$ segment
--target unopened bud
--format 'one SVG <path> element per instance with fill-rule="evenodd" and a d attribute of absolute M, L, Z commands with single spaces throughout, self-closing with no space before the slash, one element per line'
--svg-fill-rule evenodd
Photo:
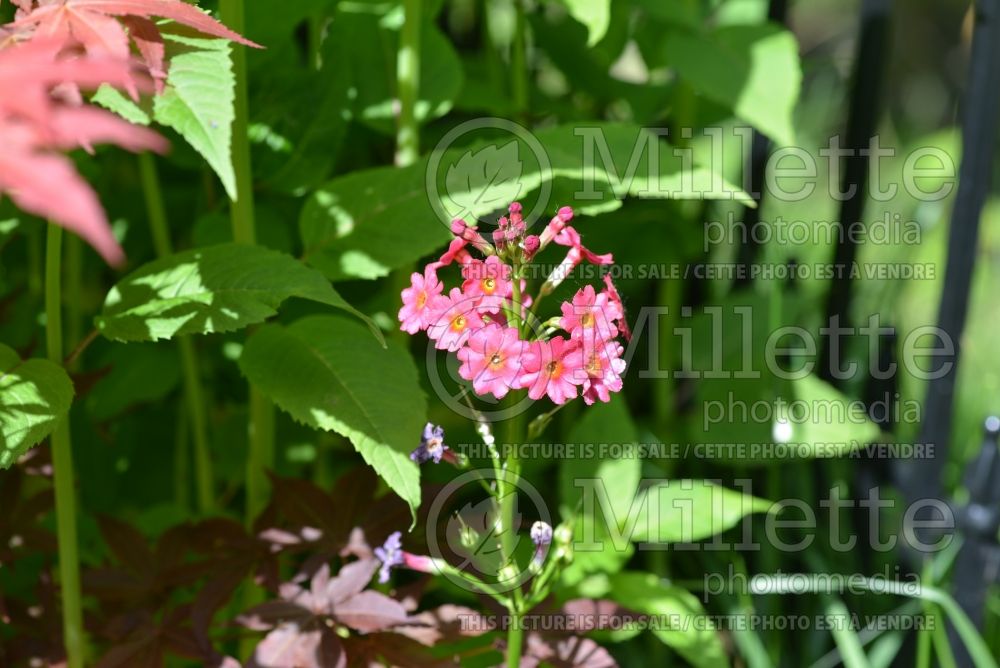
<path fill-rule="evenodd" d="M 520 572 L 516 565 L 508 563 L 499 570 L 498 577 L 499 582 L 503 583 L 514 582 L 520 576 Z"/>
<path fill-rule="evenodd" d="M 526 260 L 532 258 L 539 249 L 541 244 L 540 238 L 536 235 L 529 235 L 524 239 L 523 246 Z"/>
<path fill-rule="evenodd" d="M 456 218 L 451 221 L 450 228 L 451 232 L 458 237 L 462 237 L 466 230 L 467 226 L 464 220 Z"/>
<path fill-rule="evenodd" d="M 563 222 L 566 223 L 570 222 L 574 218 L 574 213 L 572 207 L 564 206 L 559 209 L 557 213 L 558 218 Z"/>

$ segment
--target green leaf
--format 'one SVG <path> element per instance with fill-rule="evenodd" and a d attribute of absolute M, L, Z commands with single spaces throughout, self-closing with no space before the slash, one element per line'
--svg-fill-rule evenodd
<path fill-rule="evenodd" d="M 117 114 L 126 120 L 134 124 L 148 126 L 152 121 L 148 113 L 118 90 L 107 84 L 102 84 L 92 97 L 91 101 Z"/>
<path fill-rule="evenodd" d="M 68 412 L 74 395 L 73 384 L 63 368 L 47 360 L 33 359 L 22 361 L 14 350 L 0 343 L 0 469 L 8 469 L 27 450 L 40 442 L 51 433 Z"/>
<path fill-rule="evenodd" d="M 615 572 L 621 569 L 633 552 L 627 533 L 627 520 L 634 507 L 638 508 L 641 461 L 638 457 L 604 458 L 598 454 L 602 446 L 638 443 L 638 435 L 624 400 L 617 397 L 609 403 L 589 406 L 566 440 L 581 448 L 580 457 L 564 459 L 559 468 L 560 510 L 563 517 L 575 517 L 574 534 L 578 542 L 582 540 L 600 545 L 600 549 L 578 549 L 563 581 L 571 582 L 591 572 Z M 582 497 L 591 494 L 597 496 L 592 504 L 583 504 Z"/>
<path fill-rule="evenodd" d="M 470 213 L 484 208 L 501 209 L 518 197 L 520 187 L 517 181 L 522 171 L 522 163 L 519 156 L 519 144 L 515 141 L 511 141 L 501 147 L 489 145 L 477 150 L 469 150 L 454 164 L 448 167 L 446 179 L 446 188 L 448 193 L 456 193 L 449 198 L 464 211 Z"/>
<path fill-rule="evenodd" d="M 536 132 L 533 140 L 505 133 L 500 142 L 494 137 L 429 156 L 408 168 L 387 167 L 355 172 L 328 182 L 308 200 L 299 219 L 306 260 L 333 280 L 379 278 L 440 248 L 451 238 L 447 222 L 456 215 L 470 219 L 495 212 L 499 203 L 517 196 L 530 213 L 539 198 L 536 217 L 543 223 L 562 205 L 571 205 L 583 211 L 604 209 L 625 197 L 697 199 L 720 198 L 751 202 L 747 195 L 706 168 L 690 167 L 674 149 L 648 130 L 629 124 L 607 123 L 590 125 L 581 133 L 576 125 L 559 126 Z M 556 178 L 561 182 L 560 192 L 578 193 L 571 201 L 551 201 L 548 187 Z M 474 168 L 484 170 L 482 178 L 458 178 L 458 174 L 473 174 Z"/>
<path fill-rule="evenodd" d="M 171 56 L 165 91 L 155 97 L 153 117 L 156 121 L 177 131 L 209 164 L 219 177 L 230 199 L 235 201 L 237 193 L 231 155 L 232 124 L 234 119 L 235 81 L 232 68 L 231 47 L 228 41 L 165 35 L 165 40 L 172 46 L 179 46 L 185 49 Z"/>
<path fill-rule="evenodd" d="M 588 46 L 593 46 L 602 39 L 607 32 L 611 16 L 611 0 L 563 0 L 573 18 L 585 25 L 588 31 Z"/>
<path fill-rule="evenodd" d="M 879 439 L 881 435 L 880 427 L 870 420 L 862 403 L 847 397 L 831 385 L 814 375 L 810 375 L 790 381 L 795 404 L 791 406 L 787 403 L 777 407 L 776 418 L 784 428 L 781 440 L 803 446 L 797 450 L 799 455 L 821 458 L 842 457 Z M 807 406 L 804 419 L 794 407 Z"/>
<path fill-rule="evenodd" d="M 665 46 L 668 61 L 696 91 L 732 109 L 737 117 L 759 129 L 780 144 L 789 145 L 794 143 L 792 114 L 799 95 L 802 76 L 797 43 L 793 34 L 774 25 L 733 25 L 719 28 L 706 35 L 677 31 L 667 34 Z"/>
<path fill-rule="evenodd" d="M 110 366 L 110 371 L 101 377 L 87 395 L 85 402 L 88 414 L 96 421 L 103 421 L 112 418 L 128 408 L 137 404 L 161 400 L 180 384 L 181 372 L 177 348 L 170 346 L 163 346 L 152 344 L 137 344 L 126 346 L 110 346 L 98 366 Z"/>
<path fill-rule="evenodd" d="M 386 350 L 378 345 L 360 324 L 345 318 L 330 316 L 315 316 L 300 320 L 289 326 L 269 325 L 260 328 L 248 339 L 239 362 L 241 370 L 250 382 L 296 420 L 313 428 L 336 432 L 348 438 L 364 459 L 415 512 L 420 502 L 419 469 L 408 455 L 418 444 L 427 413 L 426 399 L 419 385 L 417 370 L 409 353 L 392 341 Z"/>
<path fill-rule="evenodd" d="M 381 340 L 381 335 L 374 324 L 348 304 L 321 274 L 288 255 L 259 246 L 231 243 L 182 252 L 144 265 L 118 283 L 108 294 L 101 314 L 95 323 L 106 338 L 122 341 L 146 341 L 166 339 L 185 334 L 201 334 L 233 331 L 265 320 L 274 315 L 279 305 L 291 296 L 307 299 L 347 311 L 369 323 L 370 330 Z"/>
<path fill-rule="evenodd" d="M 350 49 L 346 64 L 351 70 L 355 116 L 365 124 L 382 133 L 392 135 L 396 130 L 397 106 L 396 60 L 403 12 L 400 3 L 340 3 L 331 23 L 326 45 L 346 44 Z M 425 123 L 447 113 L 460 93 L 464 76 L 461 61 L 450 41 L 439 30 L 434 21 L 437 10 L 425 4 L 420 40 L 420 77 L 419 96 L 414 109 L 417 122 Z"/>
<path fill-rule="evenodd" d="M 677 479 L 654 485 L 644 490 L 644 497 L 632 537 L 634 541 L 664 544 L 699 541 L 723 532 L 735 526 L 747 515 L 759 512 L 768 512 L 774 505 L 769 501 L 716 485 L 706 480 Z"/>
<path fill-rule="evenodd" d="M 697 597 L 682 588 L 665 583 L 652 574 L 636 572 L 623 572 L 611 576 L 608 596 L 624 606 L 637 612 L 657 616 L 657 626 L 652 630 L 653 634 L 694 666 L 701 668 L 716 668 L 729 666 L 728 661 L 718 633 Z"/>

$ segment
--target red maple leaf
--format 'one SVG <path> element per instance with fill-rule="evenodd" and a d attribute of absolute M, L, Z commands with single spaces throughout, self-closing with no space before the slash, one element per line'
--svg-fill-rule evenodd
<path fill-rule="evenodd" d="M 36 36 L 58 40 L 65 44 L 80 43 L 89 55 L 101 55 L 124 59 L 130 56 L 129 37 L 133 41 L 159 88 L 165 76 L 163 40 L 158 28 L 151 18 L 156 17 L 170 19 L 207 35 L 226 39 L 249 46 L 259 47 L 194 6 L 179 0 L 33 0 L 20 0 L 18 16 L 8 27 L 15 29 L 34 29 Z"/>
<path fill-rule="evenodd" d="M 113 236 L 98 198 L 61 151 L 103 143 L 113 143 L 132 150 L 166 150 L 166 142 L 154 132 L 128 123 L 109 112 L 88 106 L 63 104 L 50 93 L 54 86 L 67 83 L 91 89 L 102 83 L 121 86 L 132 80 L 131 68 L 124 62 L 85 58 L 58 58 L 59 43 L 35 41 L 0 50 L 0 193 L 5 193 L 22 209 L 59 224 L 83 237 L 112 265 L 123 261 L 123 253 Z"/>

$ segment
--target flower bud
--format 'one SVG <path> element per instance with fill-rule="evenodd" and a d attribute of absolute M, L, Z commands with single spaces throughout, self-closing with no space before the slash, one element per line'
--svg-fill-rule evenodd
<path fill-rule="evenodd" d="M 501 568 L 498 573 L 498 580 L 502 583 L 508 583 L 516 581 L 520 577 L 520 572 L 516 564 L 508 563 Z"/>
<path fill-rule="evenodd" d="M 463 237 L 467 226 L 464 220 L 458 218 L 451 220 L 450 228 L 451 232 L 455 235 L 459 237 Z"/>
<path fill-rule="evenodd" d="M 530 260 L 539 249 L 541 244 L 540 239 L 537 235 L 529 235 L 524 240 L 523 244 L 525 259 Z"/>
<path fill-rule="evenodd" d="M 557 214 L 558 218 L 564 223 L 568 223 L 573 219 L 574 215 L 573 208 L 566 206 L 559 208 Z"/>
<path fill-rule="evenodd" d="M 573 536 L 573 528 L 567 524 L 561 524 L 554 530 L 554 539 L 557 545 L 563 546 L 572 544 Z"/>

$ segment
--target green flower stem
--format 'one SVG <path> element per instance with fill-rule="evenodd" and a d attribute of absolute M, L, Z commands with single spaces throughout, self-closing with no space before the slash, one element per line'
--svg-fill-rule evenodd
<path fill-rule="evenodd" d="M 404 0 L 404 18 L 397 57 L 397 88 L 400 107 L 398 119 L 395 163 L 402 167 L 412 165 L 419 158 L 419 126 L 416 116 L 416 107 L 419 97 L 421 58 L 420 44 L 423 0 Z"/>
<path fill-rule="evenodd" d="M 84 664 L 85 640 L 83 622 L 76 518 L 77 514 L 69 416 L 67 415 L 56 428 L 51 437 L 52 460 L 54 477 L 59 565 L 63 620 L 63 634 L 68 668 L 82 668 Z M 45 275 L 46 341 L 49 360 L 58 365 L 63 364 L 62 309 L 61 281 L 62 277 L 62 228 L 49 223 L 47 233 Z"/>
<path fill-rule="evenodd" d="M 501 539 L 501 549 L 505 564 L 515 564 L 516 556 L 514 552 L 516 544 L 516 534 L 514 525 L 515 505 L 519 487 L 520 465 L 516 446 L 521 443 L 524 437 L 524 415 L 518 412 L 507 419 L 506 443 L 508 450 L 504 480 L 506 484 L 498 485 L 498 490 L 502 488 L 500 504 L 502 530 Z M 510 618 L 508 627 L 507 646 L 507 668 L 517 668 L 520 664 L 523 642 L 523 630 L 520 623 L 523 601 L 521 589 L 516 587 L 507 603 Z M 509 395 L 508 406 L 513 409 L 517 406 L 521 393 L 513 392 Z M 513 298 L 517 304 L 517 295 Z M 517 286 L 516 276 L 514 282 Z"/>
<path fill-rule="evenodd" d="M 207 432 L 207 419 L 204 395 L 199 373 L 199 364 L 196 349 L 191 338 L 186 336 L 177 339 L 182 366 L 185 396 L 194 446 L 194 456 L 198 510 L 205 515 L 215 508 L 214 475 Z M 156 252 L 159 257 L 166 257 L 173 253 L 166 211 L 154 158 L 150 153 L 144 153 L 139 155 L 139 169 L 149 222 Z M 177 457 L 187 456 L 178 452 Z"/>

